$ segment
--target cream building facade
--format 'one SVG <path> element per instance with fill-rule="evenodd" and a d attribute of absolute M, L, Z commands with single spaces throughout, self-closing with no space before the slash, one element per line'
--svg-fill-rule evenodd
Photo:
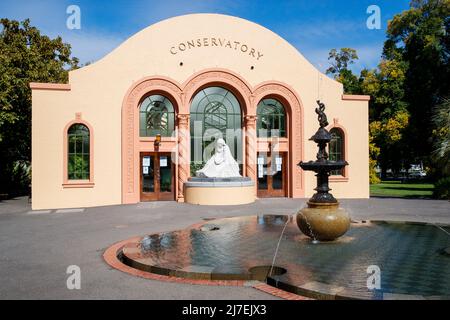
<path fill-rule="evenodd" d="M 350 165 L 341 172 L 336 172 L 330 177 L 332 192 L 337 198 L 369 198 L 368 96 L 345 95 L 341 84 L 325 76 L 312 65 L 290 44 L 266 28 L 243 19 L 219 14 L 193 14 L 173 18 L 157 23 L 136 34 L 98 62 L 69 73 L 69 84 L 31 83 L 32 93 L 32 209 L 85 207 L 136 203 L 141 201 L 168 200 L 184 201 L 184 184 L 194 171 L 206 160 L 211 143 L 221 134 L 230 146 L 240 165 L 241 174 L 255 181 L 254 194 L 258 197 L 311 197 L 315 187 L 314 173 L 302 171 L 297 165 L 300 161 L 314 160 L 318 147 L 309 139 L 317 129 L 316 100 L 324 101 L 331 131 L 335 138 L 330 148 L 330 157 L 348 161 Z"/>

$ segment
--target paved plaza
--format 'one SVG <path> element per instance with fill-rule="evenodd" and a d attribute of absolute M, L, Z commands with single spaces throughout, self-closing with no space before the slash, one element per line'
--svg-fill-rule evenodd
<path fill-rule="evenodd" d="M 11 200 L 0 202 L 0 247 L 2 254 L 0 261 L 0 278 L 2 282 L 0 289 L 0 299 L 278 299 L 273 296 L 249 287 L 205 286 L 162 282 L 134 277 L 112 268 L 103 261 L 102 254 L 113 243 L 136 236 L 182 229 L 205 219 L 266 214 L 293 214 L 306 204 L 304 199 L 262 199 L 251 205 L 223 207 L 198 206 L 173 202 L 154 202 L 104 207 L 55 210 L 32 211 L 26 197 Z M 450 224 L 450 201 L 412 200 L 385 198 L 373 198 L 368 200 L 341 200 L 342 206 L 346 208 L 354 220 L 375 220 L 412 221 Z M 81 269 L 81 290 L 68 290 L 66 284 L 67 277 L 66 270 L 69 265 L 78 265 Z"/>

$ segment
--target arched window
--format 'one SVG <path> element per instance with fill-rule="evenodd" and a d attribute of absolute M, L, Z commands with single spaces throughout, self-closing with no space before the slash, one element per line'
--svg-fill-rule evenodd
<path fill-rule="evenodd" d="M 87 126 L 83 124 L 76 123 L 76 124 L 71 125 L 67 132 L 68 138 L 68 149 L 67 168 L 68 180 L 90 180 L 90 132 Z"/>
<path fill-rule="evenodd" d="M 143 100 L 140 106 L 140 137 L 153 137 L 159 134 L 166 137 L 171 136 L 174 130 L 174 109 L 173 105 L 169 99 L 161 95 L 151 95 Z"/>
<path fill-rule="evenodd" d="M 259 102 L 257 109 L 257 137 L 271 137 L 275 136 L 280 137 L 286 137 L 285 114 L 285 110 L 282 104 L 278 101 L 274 99 L 264 99 Z"/>
<path fill-rule="evenodd" d="M 332 138 L 329 144 L 329 159 L 333 161 L 345 160 L 344 154 L 344 150 L 345 146 L 344 143 L 345 139 L 344 138 L 344 134 L 342 130 L 337 128 L 332 128 L 330 131 Z M 330 175 L 336 175 L 343 176 L 344 174 L 344 169 L 340 169 L 342 170 L 337 170 L 331 171 Z"/>
<path fill-rule="evenodd" d="M 215 139 L 222 138 L 226 141 L 234 158 L 241 164 L 242 160 L 242 143 L 241 120 L 241 108 L 239 102 L 232 92 L 222 87 L 208 87 L 198 92 L 194 97 L 191 104 L 190 113 L 191 125 L 190 123 L 191 137 L 191 168 L 192 172 L 200 168 L 208 159 L 211 152 L 212 154 Z"/>

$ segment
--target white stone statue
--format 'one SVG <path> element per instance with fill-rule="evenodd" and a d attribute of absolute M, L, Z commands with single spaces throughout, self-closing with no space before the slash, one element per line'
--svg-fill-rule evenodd
<path fill-rule="evenodd" d="M 196 176 L 199 177 L 217 178 L 238 177 L 242 177 L 239 173 L 239 168 L 238 164 L 235 159 L 234 159 L 228 146 L 222 138 L 219 138 L 216 143 L 215 148 L 215 152 L 213 156 L 208 160 L 204 167 L 200 170 L 196 171 Z"/>

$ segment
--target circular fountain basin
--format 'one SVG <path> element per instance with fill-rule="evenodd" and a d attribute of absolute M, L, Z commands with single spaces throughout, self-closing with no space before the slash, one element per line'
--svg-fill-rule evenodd
<path fill-rule="evenodd" d="M 292 216 L 261 215 L 220 219 L 208 222 L 178 231 L 149 235 L 127 243 L 118 253 L 124 263 L 133 268 L 159 275 L 173 276 L 190 279 L 227 280 L 265 280 L 268 284 L 290 292 L 313 298 L 327 299 L 450 299 L 450 258 L 441 251 L 450 246 L 450 239 L 447 234 L 435 226 L 430 224 L 399 222 L 379 222 L 353 223 L 346 235 L 333 242 L 322 242 L 315 244 L 306 236 L 300 233 Z M 367 288 L 369 270 L 380 269 L 380 288 Z M 450 231 L 450 226 L 441 226 L 445 231 Z M 278 252 L 274 259 L 277 246 Z M 271 266 L 273 273 L 269 272 Z"/>

